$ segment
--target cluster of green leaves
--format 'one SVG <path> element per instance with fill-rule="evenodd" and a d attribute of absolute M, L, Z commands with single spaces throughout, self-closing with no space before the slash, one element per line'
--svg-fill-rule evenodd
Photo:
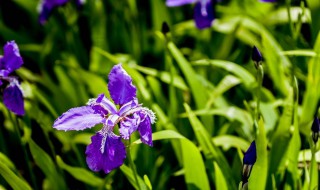
<path fill-rule="evenodd" d="M 80 11 L 72 2 L 54 10 L 47 23 L 42 26 L 38 23 L 37 0 L 0 1 L 0 45 L 12 39 L 18 43 L 25 65 L 15 73 L 21 78 L 25 99 L 26 115 L 19 118 L 10 113 L 0 101 L 0 188 L 27 189 L 214 189 L 241 189 L 242 161 L 243 155 L 252 141 L 257 140 L 257 160 L 249 177 L 248 189 L 317 189 L 320 158 L 317 145 L 312 142 L 310 129 L 314 116 L 319 114 L 320 82 L 320 29 L 319 18 L 320 4 L 318 0 L 280 1 L 273 3 L 264 3 L 257 0 L 225 0 L 215 5 L 216 18 L 211 29 L 197 30 L 192 19 L 192 5 L 172 8 L 165 7 L 165 0 L 87 1 Z M 157 122 L 153 127 L 154 148 L 142 145 L 137 134 L 131 142 L 132 155 L 139 176 L 137 184 L 132 170 L 126 161 L 124 165 L 108 174 L 91 172 L 86 165 L 84 150 L 90 142 L 90 138 L 101 126 L 83 131 L 57 131 L 52 128 L 53 121 L 70 108 L 84 105 L 87 101 L 101 93 L 107 94 L 107 76 L 112 66 L 121 62 L 137 87 L 139 101 L 157 113 Z M 260 107 L 261 119 L 255 118 L 259 85 L 256 80 L 256 70 L 250 58 L 253 44 L 260 49 L 264 58 L 263 65 L 265 73 L 261 94 Z M 165 35 L 159 31 L 164 20 L 168 23 L 171 30 Z"/>

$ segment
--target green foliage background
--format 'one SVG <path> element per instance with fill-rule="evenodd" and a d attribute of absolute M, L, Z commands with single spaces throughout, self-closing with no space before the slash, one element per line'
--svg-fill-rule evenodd
<path fill-rule="evenodd" d="M 314 116 L 319 115 L 320 64 L 319 60 L 320 46 L 320 2 L 316 0 L 287 0 L 274 3 L 264 3 L 257 0 L 225 0 L 215 5 L 216 17 L 211 28 L 200 30 L 195 27 L 193 19 L 193 5 L 168 8 L 163 0 L 88 0 L 80 10 L 71 2 L 54 10 L 47 23 L 43 26 L 38 23 L 37 0 L 1 0 L 0 5 L 0 44 L 4 45 L 8 40 L 16 40 L 25 63 L 16 73 L 21 80 L 25 98 L 26 115 L 18 118 L 7 110 L 0 101 L 0 189 L 138 189 L 198 189 L 241 189 L 242 158 L 253 139 L 257 141 L 257 160 L 249 179 L 249 189 L 318 189 L 318 165 L 320 161 L 319 146 L 312 142 L 310 129 Z M 153 127 L 154 147 L 150 148 L 139 141 L 137 134 L 131 141 L 131 150 L 139 177 L 138 186 L 127 160 L 124 165 L 108 174 L 91 172 L 85 162 L 85 148 L 90 142 L 90 137 L 102 126 L 97 126 L 89 130 L 68 132 L 53 130 L 52 125 L 54 120 L 70 108 L 84 105 L 89 99 L 107 91 L 107 76 L 112 66 L 120 62 L 132 78 L 138 90 L 139 102 L 153 110 L 157 116 L 157 122 Z M 256 119 L 255 114 L 258 86 L 256 79 L 257 72 L 251 59 L 251 51 L 254 44 L 263 54 L 263 66 L 265 74 L 261 94 L 260 111 L 263 119 Z M 161 33 L 161 25 L 166 20 L 171 30 L 166 36 Z"/>

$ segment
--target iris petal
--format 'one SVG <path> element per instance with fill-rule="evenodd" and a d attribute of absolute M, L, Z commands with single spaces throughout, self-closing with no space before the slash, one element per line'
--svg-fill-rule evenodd
<path fill-rule="evenodd" d="M 132 100 L 136 97 L 136 88 L 132 83 L 132 79 L 123 68 L 121 64 L 118 64 L 114 66 L 109 74 L 108 79 L 109 77 L 108 89 L 113 100 L 115 104 L 122 105 Z"/>
<path fill-rule="evenodd" d="M 88 165 L 90 169 L 94 171 L 98 171 L 103 170 L 106 174 L 113 170 L 114 169 L 119 167 L 123 164 L 125 157 L 126 159 L 126 154 L 125 147 L 121 140 L 121 138 L 111 133 L 106 136 L 105 139 L 106 137 L 104 148 L 104 152 L 102 153 L 100 147 L 101 149 L 101 144 L 104 137 L 102 134 L 98 133 L 97 134 L 91 137 L 91 144 L 88 145 L 86 149 L 86 156 L 87 154 L 86 160 Z"/>
<path fill-rule="evenodd" d="M 122 138 L 123 137 L 125 139 L 129 139 L 132 133 L 136 131 L 140 122 L 140 117 L 137 113 L 130 117 L 132 118 L 127 117 L 124 121 L 123 120 L 120 124 L 119 132 Z"/>
<path fill-rule="evenodd" d="M 151 120 L 149 116 L 149 115 L 146 114 L 141 112 L 141 113 L 138 114 L 140 115 L 142 122 L 139 124 L 138 129 L 138 130 L 140 134 L 140 138 L 142 142 L 150 146 L 153 146 L 152 137 L 152 133 Z"/>
<path fill-rule="evenodd" d="M 166 3 L 167 6 L 171 7 L 176 6 L 180 6 L 188 4 L 191 4 L 195 2 L 197 0 L 167 0 Z"/>
<path fill-rule="evenodd" d="M 68 2 L 70 0 L 43 0 L 40 6 L 39 7 L 39 11 L 40 13 L 39 18 L 39 22 L 42 24 L 44 24 L 48 19 L 52 11 L 55 7 L 60 6 Z"/>
<path fill-rule="evenodd" d="M 3 69 L 8 71 L 7 75 L 8 74 L 19 68 L 20 68 L 23 63 L 22 57 L 20 55 L 19 49 L 17 45 L 14 41 L 9 41 L 11 42 L 7 42 L 3 49 L 4 49 L 4 54 L 0 64 L 0 70 L 2 70 Z"/>
<path fill-rule="evenodd" d="M 262 2 L 276 2 L 278 0 L 259 0 Z"/>
<path fill-rule="evenodd" d="M 91 105 L 94 110 L 98 113 L 100 113 L 104 115 L 108 115 L 106 114 L 111 113 L 113 114 L 117 113 L 117 109 L 115 105 L 107 98 L 106 98 L 104 94 L 99 94 L 97 98 L 95 99 L 90 99 L 87 105 Z"/>
<path fill-rule="evenodd" d="M 24 110 L 24 104 L 22 92 L 19 85 L 17 81 L 14 80 L 14 81 L 9 84 L 8 87 L 5 88 L 3 94 L 3 100 L 4 104 L 7 108 L 13 112 L 18 115 L 24 115 L 25 111 Z"/>
<path fill-rule="evenodd" d="M 73 108 L 69 110 L 56 119 L 53 125 L 53 127 L 59 130 L 66 130 L 64 131 L 71 130 L 83 130 L 87 128 L 91 128 L 97 124 L 102 123 L 104 120 L 103 116 L 98 113 L 90 106 L 81 106 L 83 107 L 79 107 Z"/>
<path fill-rule="evenodd" d="M 206 28 L 211 27 L 212 22 L 214 19 L 214 12 L 213 5 L 211 1 L 206 1 L 205 3 L 201 2 L 197 2 L 195 5 L 194 10 L 194 17 L 197 28 L 202 29 Z"/>

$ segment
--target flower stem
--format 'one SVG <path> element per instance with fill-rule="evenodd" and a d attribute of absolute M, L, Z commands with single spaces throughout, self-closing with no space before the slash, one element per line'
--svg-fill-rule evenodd
<path fill-rule="evenodd" d="M 15 131 L 16 129 L 17 136 L 20 142 L 20 143 L 24 156 L 28 170 L 31 180 L 34 189 L 38 189 L 35 176 L 32 169 L 30 162 L 30 159 L 28 153 L 27 153 L 25 144 L 21 141 L 20 124 L 18 117 L 14 117 L 17 119 L 15 121 L 14 119 L 10 112 L 8 114 L 10 119 L 14 125 Z"/>
<path fill-rule="evenodd" d="M 316 144 L 318 143 L 313 143 L 312 139 L 310 138 L 309 137 L 309 142 L 312 155 L 311 159 L 310 168 L 310 174 L 309 189 L 313 189 L 312 186 L 316 186 L 318 185 L 317 181 L 318 175 L 314 176 L 315 173 L 317 173 L 317 164 L 315 158 L 316 148 Z"/>
<path fill-rule="evenodd" d="M 261 97 L 262 85 L 264 74 L 263 68 L 262 65 L 259 65 L 257 71 L 258 69 L 257 76 L 258 87 L 257 94 L 257 98 L 256 103 L 257 107 L 256 108 L 255 119 L 258 121 L 260 117 L 260 103 Z"/>
<path fill-rule="evenodd" d="M 127 148 L 127 152 L 129 163 L 130 166 L 133 172 L 134 177 L 137 185 L 138 190 L 142 190 L 141 189 L 138 179 L 138 176 L 135 165 L 132 158 L 130 148 L 131 150 L 131 139 L 129 139 L 129 144 Z"/>

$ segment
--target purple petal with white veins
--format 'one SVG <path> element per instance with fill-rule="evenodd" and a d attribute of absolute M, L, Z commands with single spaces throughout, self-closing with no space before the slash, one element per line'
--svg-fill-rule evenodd
<path fill-rule="evenodd" d="M 108 99 L 103 95 L 105 94 L 101 94 L 95 99 L 90 99 L 87 105 L 89 105 L 97 112 L 95 113 L 100 113 L 102 115 L 106 115 L 110 113 L 114 114 L 117 113 L 117 109 L 115 105 Z"/>
<path fill-rule="evenodd" d="M 104 152 L 102 153 L 100 147 L 101 149 L 101 144 L 104 137 L 104 136 L 99 133 L 98 133 L 90 138 L 92 143 L 88 145 L 85 152 L 87 157 L 86 158 L 87 163 L 90 169 L 97 172 L 101 170 L 103 170 L 106 174 L 113 170 L 114 169 L 119 167 L 123 164 L 125 157 L 126 159 L 126 154 L 125 147 L 120 137 L 113 134 L 112 133 L 105 137 L 106 138 L 104 146 Z"/>
<path fill-rule="evenodd" d="M 0 70 L 0 76 L 2 77 L 6 77 L 11 73 L 7 70 Z"/>
<path fill-rule="evenodd" d="M 8 73 L 10 73 L 19 68 L 20 68 L 23 63 L 22 57 L 20 55 L 19 50 L 17 44 L 13 41 L 9 41 L 11 42 L 7 42 L 3 49 L 4 49 L 4 53 L 3 57 L 1 61 L 0 70 L 2 70 L 3 69 L 8 71 Z"/>
<path fill-rule="evenodd" d="M 141 112 L 139 114 L 141 118 L 142 121 L 141 122 L 139 125 L 138 130 L 140 134 L 140 138 L 142 142 L 150 146 L 153 146 L 152 137 L 152 132 L 151 121 L 148 115 Z"/>
<path fill-rule="evenodd" d="M 132 133 L 137 130 L 138 126 L 140 123 L 140 116 L 138 114 L 135 114 L 129 118 L 128 116 L 124 121 L 123 120 L 120 124 L 119 132 L 122 138 L 127 139 L 129 139 Z"/>
<path fill-rule="evenodd" d="M 110 113 L 115 114 L 117 111 L 117 107 L 107 98 L 106 98 L 104 94 L 100 94 L 97 99 L 96 102 L 100 104 L 110 112 Z"/>
<path fill-rule="evenodd" d="M 11 111 L 18 115 L 24 115 L 25 111 L 24 110 L 24 104 L 22 92 L 18 83 L 16 80 L 14 80 L 4 89 L 3 96 L 3 101 L 5 106 Z"/>
<path fill-rule="evenodd" d="M 71 130 L 83 130 L 87 128 L 90 128 L 104 121 L 104 117 L 98 113 L 90 106 L 81 106 L 83 107 L 79 107 L 73 108 L 69 110 L 56 119 L 53 125 L 53 128 L 55 128 L 59 130 L 66 130 L 64 131 Z"/>
<path fill-rule="evenodd" d="M 113 128 L 117 123 L 119 118 L 119 115 L 115 114 L 110 115 L 107 119 L 106 122 L 107 125 Z"/>
<path fill-rule="evenodd" d="M 179 6 L 180 6 L 184 5 L 193 3 L 197 0 L 166 0 L 166 4 L 168 7 Z"/>
<path fill-rule="evenodd" d="M 115 104 L 122 105 L 132 100 L 136 97 L 136 88 L 132 83 L 132 79 L 123 68 L 121 64 L 118 64 L 114 66 L 109 74 L 108 79 L 109 77 L 108 89 L 113 100 Z"/>
<path fill-rule="evenodd" d="M 211 27 L 212 23 L 212 22 L 214 19 L 214 12 L 213 5 L 211 1 L 206 1 L 205 3 L 201 2 L 197 2 L 195 5 L 194 10 L 194 17 L 197 28 L 202 29 L 206 28 Z"/>
<path fill-rule="evenodd" d="M 132 101 L 125 103 L 127 104 L 122 105 L 120 109 L 119 110 L 118 114 L 121 116 L 126 115 L 131 114 L 133 113 L 128 113 L 133 109 L 139 106 L 138 101 L 135 97 Z"/>
<path fill-rule="evenodd" d="M 0 57 L 0 71 L 5 69 L 7 68 L 4 68 L 3 56 L 1 54 Z M 1 73 L 0 76 L 2 76 Z"/>

